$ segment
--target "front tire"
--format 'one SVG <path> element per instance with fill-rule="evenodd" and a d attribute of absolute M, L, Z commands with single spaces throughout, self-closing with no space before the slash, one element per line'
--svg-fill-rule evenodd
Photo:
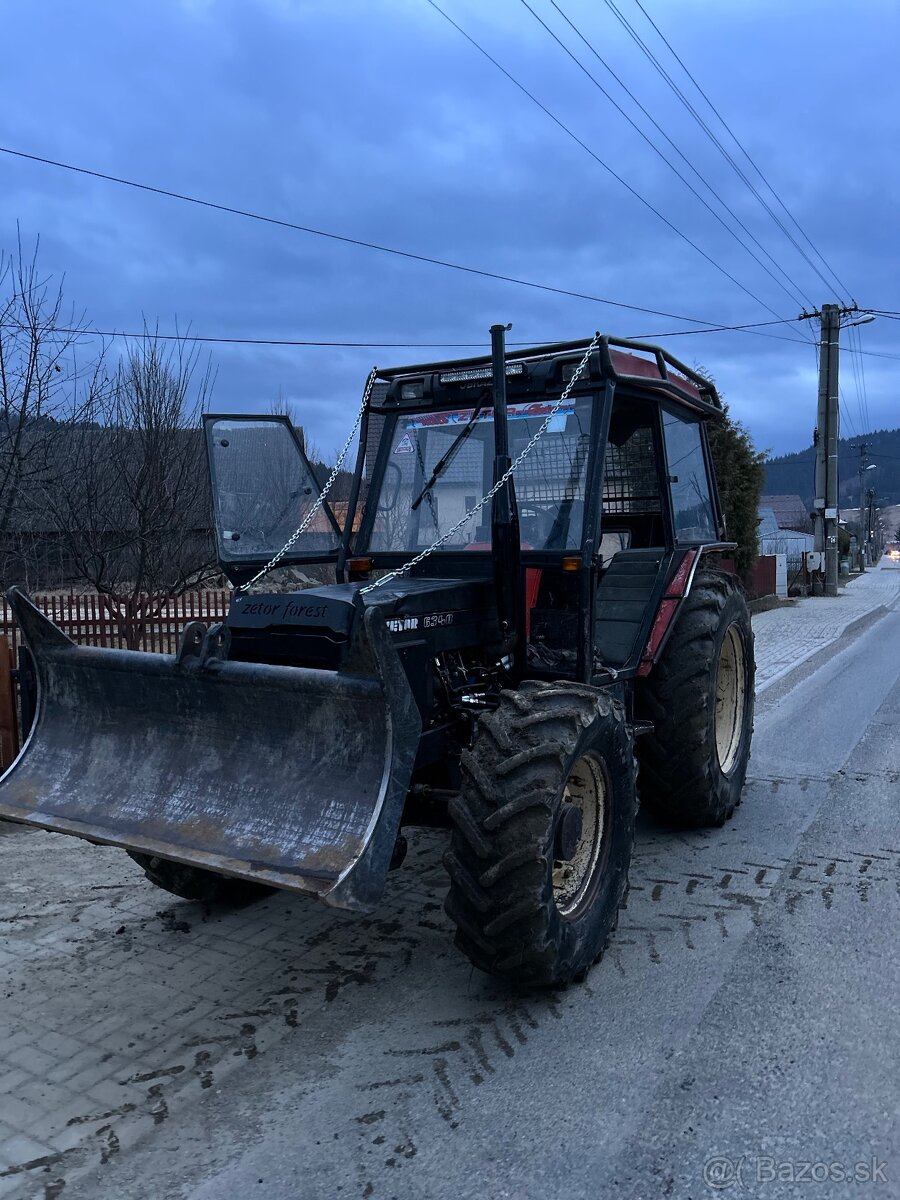
<path fill-rule="evenodd" d="M 625 890 L 633 846 L 636 805 L 632 743 L 621 705 L 609 694 L 578 684 L 525 682 L 517 692 L 503 692 L 498 709 L 480 718 L 473 746 L 461 756 L 462 794 L 449 805 L 454 826 L 445 862 L 452 881 L 445 908 L 457 927 L 456 944 L 477 968 L 505 980 L 535 986 L 563 985 L 582 977 L 603 952 L 615 923 Z"/>
<path fill-rule="evenodd" d="M 272 889 L 264 885 L 228 877 L 203 869 L 176 863 L 162 858 L 128 850 L 128 855 L 143 869 L 147 879 L 159 888 L 183 899 L 207 903 L 244 904 L 270 893 Z"/>
<path fill-rule="evenodd" d="M 638 715 L 652 722 L 654 729 L 637 740 L 640 802 L 664 820 L 688 828 L 722 825 L 733 813 L 740 800 L 748 765 L 753 725 L 755 668 L 753 636 L 748 608 L 738 582 L 729 574 L 707 570 L 698 574 L 662 656 L 647 680 L 639 681 L 635 696 Z"/>

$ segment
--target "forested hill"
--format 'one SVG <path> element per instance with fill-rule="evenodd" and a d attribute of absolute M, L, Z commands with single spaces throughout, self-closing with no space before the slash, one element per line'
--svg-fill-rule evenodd
<path fill-rule="evenodd" d="M 879 502 L 886 504 L 900 504 L 900 429 L 878 431 L 850 439 L 842 439 L 839 444 L 839 481 L 841 502 L 848 507 L 857 507 L 859 494 L 860 443 L 864 443 L 868 451 L 868 462 L 878 469 L 866 471 L 866 487 L 874 487 Z M 798 494 L 807 506 L 811 506 L 814 499 L 815 475 L 815 452 L 813 446 L 802 451 L 773 458 L 765 463 L 766 480 L 764 492 L 771 495 Z"/>

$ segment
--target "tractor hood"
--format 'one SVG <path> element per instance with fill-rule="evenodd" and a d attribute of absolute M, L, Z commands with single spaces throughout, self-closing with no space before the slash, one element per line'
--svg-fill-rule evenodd
<path fill-rule="evenodd" d="M 493 579 L 488 578 L 468 580 L 429 578 L 395 580 L 367 592 L 363 583 L 328 585 L 299 592 L 235 595 L 226 622 L 231 635 L 230 659 L 339 669 L 352 640 L 354 629 L 367 609 L 377 608 L 396 644 L 427 641 L 436 651 L 461 646 L 500 644 Z"/>

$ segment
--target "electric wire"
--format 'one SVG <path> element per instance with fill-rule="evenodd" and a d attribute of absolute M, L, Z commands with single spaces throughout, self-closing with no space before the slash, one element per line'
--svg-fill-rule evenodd
<path fill-rule="evenodd" d="M 851 428 L 853 436 L 856 436 L 856 430 L 849 409 L 845 400 L 844 392 L 839 378 L 838 385 L 839 396 L 838 419 L 838 440 L 840 440 L 840 424 L 842 420 L 846 419 Z M 818 375 L 820 368 L 820 352 L 819 343 L 815 341 L 813 343 L 815 355 L 816 369 Z"/>
<path fill-rule="evenodd" d="M 854 352 L 850 359 L 851 370 L 853 377 L 856 399 L 857 411 L 861 429 L 866 429 L 866 421 L 863 409 L 862 396 L 859 373 L 859 366 L 857 358 Z M 843 348 L 846 349 L 854 350 L 853 339 L 853 329 L 851 326 L 848 330 L 848 338 L 851 346 Z"/>
<path fill-rule="evenodd" d="M 658 209 L 620 175 L 568 126 L 511 73 L 434 0 L 424 1 L 438 13 L 518 89 L 550 118 L 556 125 L 635 198 L 706 261 L 764 309 L 776 316 L 780 315 L 748 288 L 672 222 Z"/>
<path fill-rule="evenodd" d="M 695 189 L 676 167 L 598 80 L 587 69 L 535 11 L 527 0 L 519 0 L 573 61 L 619 112 L 722 225 L 795 303 L 807 303 L 812 307 L 816 307 L 811 299 L 768 251 L 741 219 L 659 124 L 585 35 L 555 0 L 548 1 L 590 52 L 619 85 L 630 99 L 721 206 L 787 281 L 793 292 L 761 261 L 738 235 Z"/>
<path fill-rule="evenodd" d="M 318 340 L 275 338 L 256 338 L 240 336 L 204 335 L 189 333 L 160 333 L 155 330 L 134 331 L 55 326 L 49 326 L 46 332 L 80 337 L 86 336 L 133 340 L 146 339 L 164 341 L 261 346 L 314 348 L 415 348 L 480 349 L 490 345 L 490 340 L 449 342 L 335 340 Z M 674 337 L 686 334 L 700 334 L 720 332 L 751 332 L 761 327 L 788 323 L 785 319 L 739 325 L 711 325 L 693 330 L 664 331 L 629 335 L 626 340 L 645 340 L 655 337 Z M 506 341 L 508 346 L 527 347 L 570 340 L 565 337 L 540 341 Z M 0 328 L 13 328 L 12 322 L 0 322 Z"/>
<path fill-rule="evenodd" d="M 860 345 L 856 336 L 857 330 L 852 326 L 848 326 L 849 349 L 853 352 L 851 359 L 851 365 L 854 378 L 861 429 L 865 432 L 869 427 L 869 419 L 865 401 L 865 397 L 862 382 L 858 352 Z"/>
<path fill-rule="evenodd" d="M 774 211 L 719 139 L 713 132 L 662 65 L 625 16 L 621 12 L 613 0 L 603 0 L 656 70 L 735 171 L 779 228 L 819 278 L 829 291 L 834 290 L 834 284 L 825 278 L 820 269 Z"/>
<path fill-rule="evenodd" d="M 850 436 L 854 437 L 859 436 L 844 395 L 843 387 L 839 384 L 840 407 L 839 414 L 839 418 L 846 418 L 847 422 L 850 427 Z"/>
<path fill-rule="evenodd" d="M 851 328 L 851 339 L 855 353 L 851 359 L 856 369 L 860 393 L 860 404 L 863 416 L 863 428 L 867 430 L 871 429 L 871 422 L 868 404 L 863 357 L 860 353 L 862 346 L 858 328 Z"/>
<path fill-rule="evenodd" d="M 645 8 L 641 0 L 634 0 L 637 6 L 685 73 L 725 130 L 794 226 L 841 289 L 849 296 L 850 291 L 814 244 L 745 147 L 733 131 L 712 101 Z"/>
<path fill-rule="evenodd" d="M 182 193 L 0 145 L 0 153 L 158 195 L 229 214 L 420 262 L 537 290 L 650 315 L 657 315 L 704 327 L 695 332 L 746 331 L 752 335 L 806 345 L 809 340 L 758 331 L 760 326 L 795 323 L 796 318 L 738 324 L 717 324 L 709 319 L 674 313 L 576 291 L 415 253 L 307 226 Z M 865 350 L 858 352 L 867 356 L 900 361 L 900 354 Z M 632 336 L 643 338 L 686 335 L 696 331 L 680 330 Z M 889 311 L 867 309 L 862 311 L 889 316 L 900 316 Z M 250 344 L 265 344 L 272 339 L 244 339 Z M 287 340 L 287 344 L 322 344 L 318 342 L 304 343 Z M 348 343 L 336 341 L 323 344 L 343 346 Z M 349 343 L 363 348 L 373 343 Z M 434 346 L 439 343 L 415 343 Z M 115 331 L 107 336 L 119 336 Z M 139 337 L 144 334 L 129 334 Z"/>
<path fill-rule="evenodd" d="M 260 338 L 200 335 L 191 333 L 173 334 L 144 331 L 103 330 L 52 326 L 46 332 L 72 335 L 76 337 L 89 336 L 130 339 L 148 338 L 163 341 L 306 348 L 415 348 L 480 349 L 489 345 L 489 341 L 457 342 L 431 342 L 409 341 L 384 342 L 355 340 L 313 340 L 278 338 Z M 810 342 L 773 333 L 761 332 L 759 327 L 793 323 L 789 321 L 772 321 L 730 325 L 712 325 L 690 330 L 663 330 L 627 334 L 626 340 L 643 341 L 726 332 L 745 332 L 753 336 L 765 337 L 803 346 Z M 508 346 L 529 347 L 572 339 L 566 338 L 506 342 Z M 872 351 L 844 348 L 844 353 L 856 354 L 900 360 L 900 356 Z M 3 327 L 13 327 L 10 322 Z"/>
<path fill-rule="evenodd" d="M 860 327 L 854 325 L 857 347 L 859 352 L 858 362 L 861 380 L 863 405 L 866 413 L 867 425 L 871 430 L 871 421 L 869 412 L 866 380 L 865 371 L 865 360 L 862 352 L 862 337 Z"/>
<path fill-rule="evenodd" d="M 50 166 L 213 210 L 351 245 L 410 260 L 563 296 L 606 304 L 618 308 L 681 320 L 696 324 L 711 324 L 709 321 L 631 304 L 470 266 L 300 224 L 183 193 L 14 149 L 0 145 L 0 152 L 16 157 Z"/>

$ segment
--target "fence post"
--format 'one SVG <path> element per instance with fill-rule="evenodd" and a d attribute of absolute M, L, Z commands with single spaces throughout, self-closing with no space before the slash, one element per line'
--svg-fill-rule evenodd
<path fill-rule="evenodd" d="M 12 669 L 12 659 L 9 639 L 4 635 L 0 635 L 0 769 L 6 770 L 15 759 L 19 751 L 19 742 L 15 692 Z"/>

